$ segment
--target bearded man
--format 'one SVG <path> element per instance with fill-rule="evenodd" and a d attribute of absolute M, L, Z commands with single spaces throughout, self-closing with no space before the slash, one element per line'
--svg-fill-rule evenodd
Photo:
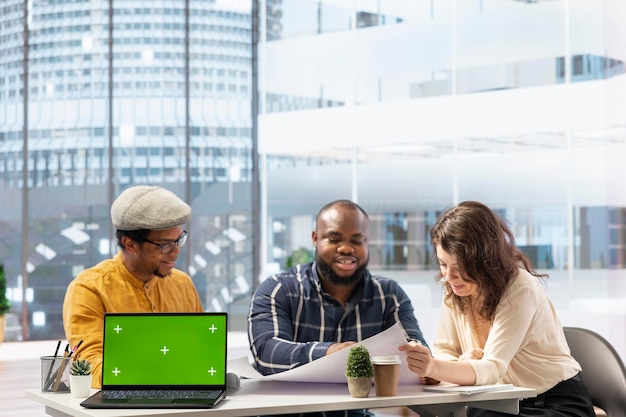
<path fill-rule="evenodd" d="M 417 341 L 427 346 L 414 314 L 410 299 L 397 282 L 391 279 L 371 274 L 367 267 L 369 259 L 368 240 L 370 222 L 367 213 L 357 204 L 348 200 L 338 200 L 325 205 L 318 213 L 312 239 L 315 250 L 315 261 L 308 264 L 294 266 L 263 281 L 254 294 L 248 318 L 248 335 L 252 354 L 258 371 L 265 375 L 278 373 L 297 367 L 338 351 L 379 333 L 398 323 L 406 337 L 407 341 Z M 367 415 L 367 410 L 350 410 L 350 415 Z"/>

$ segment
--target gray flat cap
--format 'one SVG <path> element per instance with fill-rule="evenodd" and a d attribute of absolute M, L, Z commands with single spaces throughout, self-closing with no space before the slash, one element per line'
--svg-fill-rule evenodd
<path fill-rule="evenodd" d="M 156 230 L 165 229 L 181 225 L 189 221 L 191 216 L 191 207 L 169 190 L 156 186 L 141 185 L 125 189 L 113 203 L 111 209 L 111 219 L 116 229 L 124 231 L 141 230 L 139 229 Z"/>

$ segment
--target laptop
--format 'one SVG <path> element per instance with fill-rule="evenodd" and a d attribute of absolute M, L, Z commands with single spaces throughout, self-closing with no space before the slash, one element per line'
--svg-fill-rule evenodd
<path fill-rule="evenodd" d="M 103 360 L 102 365 L 102 389 L 84 401 L 80 404 L 87 408 L 211 408 L 226 396 L 227 332 L 227 312 L 204 313 L 106 313 L 104 319 Z"/>

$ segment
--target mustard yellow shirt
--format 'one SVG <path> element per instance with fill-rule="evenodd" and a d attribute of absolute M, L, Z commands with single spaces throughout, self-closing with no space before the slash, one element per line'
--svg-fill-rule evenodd
<path fill-rule="evenodd" d="M 200 298 L 190 277 L 180 270 L 173 269 L 170 276 L 163 278 L 156 277 L 145 283 L 134 277 L 122 262 L 121 253 L 117 253 L 113 259 L 106 260 L 91 268 L 84 270 L 70 283 L 66 291 L 63 307 L 63 320 L 66 337 L 71 347 L 76 345 L 80 340 L 84 341 L 78 351 L 81 359 L 89 359 L 93 367 L 92 388 L 100 388 L 101 382 L 103 323 L 105 312 L 198 312 L 203 310 Z"/>

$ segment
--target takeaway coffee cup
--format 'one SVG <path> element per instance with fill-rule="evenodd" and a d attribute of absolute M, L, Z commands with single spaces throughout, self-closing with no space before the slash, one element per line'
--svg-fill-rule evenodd
<path fill-rule="evenodd" d="M 378 356 L 372 357 L 372 362 L 374 370 L 374 380 L 376 396 L 393 396 L 397 395 L 397 391 L 401 362 L 400 357 L 396 355 L 391 356 Z"/>

